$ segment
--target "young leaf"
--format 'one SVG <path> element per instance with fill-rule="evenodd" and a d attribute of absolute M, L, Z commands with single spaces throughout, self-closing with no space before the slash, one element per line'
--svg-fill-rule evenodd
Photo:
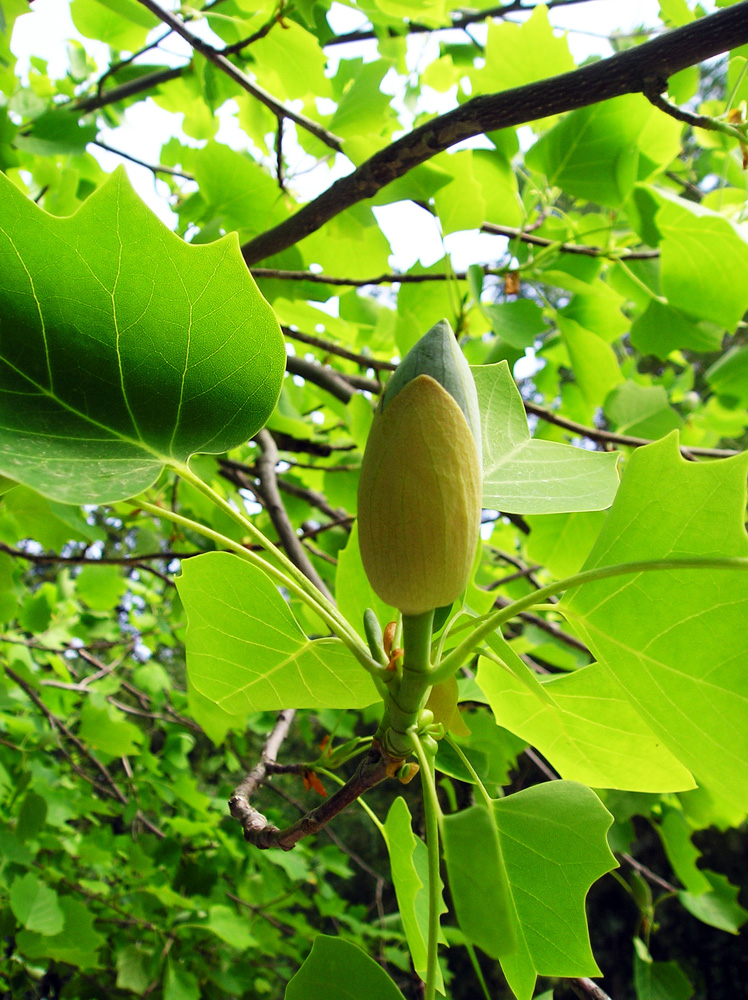
<path fill-rule="evenodd" d="M 473 367 L 481 415 L 484 472 L 483 503 L 488 508 L 527 514 L 541 514 L 604 509 L 612 503 L 618 486 L 617 455 L 587 451 L 560 443 L 531 439 L 522 401 L 506 362 Z"/>
<path fill-rule="evenodd" d="M 184 562 L 177 586 L 188 617 L 186 639 L 188 676 L 195 689 L 230 715 L 263 710 L 278 710 L 284 707 L 307 708 L 363 708 L 379 699 L 372 680 L 342 643 L 335 638 L 307 639 L 273 582 L 261 570 L 228 553 L 211 552 Z"/>
<path fill-rule="evenodd" d="M 0 471 L 54 499 L 69 503 L 118 501 L 138 493 L 153 483 L 164 463 L 183 463 L 196 452 L 220 453 L 247 440 L 267 420 L 279 395 L 285 356 L 279 326 L 240 258 L 235 235 L 210 245 L 190 247 L 165 228 L 135 194 L 120 168 L 70 219 L 48 216 L 0 174 Z"/>
<path fill-rule="evenodd" d="M 319 934 L 314 940 L 311 952 L 297 973 L 288 984 L 285 993 L 285 1000 L 350 1000 L 355 996 L 356 1000 L 403 1000 L 403 995 L 383 969 L 360 948 L 347 940 Z"/>
<path fill-rule="evenodd" d="M 584 585 L 565 597 L 560 607 L 573 621 L 605 670 L 612 673 L 648 726 L 704 786 L 731 804 L 735 817 L 743 817 L 748 799 L 748 727 L 744 724 L 748 686 L 744 665 L 748 656 L 748 575 L 735 570 L 681 570 L 645 573 Z M 743 525 L 748 454 L 716 463 L 688 463 L 680 457 L 675 434 L 638 451 L 631 457 L 619 494 L 585 568 L 635 560 L 692 555 L 748 556 L 748 539 Z"/>

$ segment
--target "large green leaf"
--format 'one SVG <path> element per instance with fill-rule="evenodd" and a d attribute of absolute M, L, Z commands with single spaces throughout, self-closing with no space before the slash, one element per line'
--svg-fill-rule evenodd
<path fill-rule="evenodd" d="M 484 506 L 507 512 L 535 514 L 604 509 L 612 504 L 617 488 L 616 455 L 589 451 L 559 443 L 531 438 L 522 401 L 506 362 L 473 367 L 481 415 L 484 474 Z"/>
<path fill-rule="evenodd" d="M 583 782 L 597 788 L 618 788 L 648 792 L 685 790 L 695 786 L 689 772 L 667 749 L 642 719 L 609 672 L 594 664 L 568 674 L 552 676 L 537 685 L 544 696 L 537 694 L 517 676 L 488 659 L 480 658 L 477 682 L 486 696 L 499 724 L 525 739 L 543 753 L 563 777 Z"/>
<path fill-rule="evenodd" d="M 748 307 L 748 291 L 744 277 L 748 263 L 748 243 L 735 225 L 721 215 L 695 203 L 681 199 L 669 193 L 657 191 L 656 197 L 660 207 L 656 215 L 656 225 L 661 235 L 662 290 L 674 307 L 699 320 L 709 320 L 732 331 Z"/>
<path fill-rule="evenodd" d="M 57 500 L 68 503 L 116 501 L 140 492 L 155 480 L 164 463 L 183 463 L 195 452 L 220 453 L 245 441 L 263 425 L 275 405 L 281 385 L 285 356 L 279 326 L 242 262 L 234 235 L 209 246 L 190 247 L 168 231 L 135 194 L 120 169 L 70 219 L 45 214 L 3 175 L 0 183 L 0 471 Z"/>
<path fill-rule="evenodd" d="M 588 584 L 569 594 L 559 606 L 575 624 L 605 670 L 610 670 L 649 727 L 708 790 L 727 803 L 735 817 L 744 816 L 748 797 L 748 728 L 745 723 L 748 698 L 748 629 L 748 576 L 736 570 L 680 570 L 649 572 Z M 638 451 L 632 456 L 614 505 L 587 563 L 588 568 L 635 560 L 683 556 L 748 556 L 748 540 L 744 526 L 748 454 L 709 464 L 686 463 L 679 455 L 676 434 Z"/>
<path fill-rule="evenodd" d="M 527 154 L 527 164 L 546 175 L 549 184 L 558 186 L 570 193 L 599 204 L 616 208 L 626 199 L 638 179 L 649 175 L 675 158 L 679 151 L 681 126 L 657 110 L 640 94 L 628 94 L 623 96 L 574 111 L 544 135 Z"/>
<path fill-rule="evenodd" d="M 284 1000 L 377 1000 L 403 1000 L 403 995 L 383 969 L 358 946 L 341 938 L 320 935 L 315 938 L 310 954 L 286 988 Z"/>
<path fill-rule="evenodd" d="M 483 805 L 475 805 L 443 817 L 442 834 L 449 887 L 458 923 L 466 937 L 491 957 L 497 959 L 515 951 L 517 945 L 516 936 L 517 916 L 502 854 L 502 848 L 493 815 Z"/>
<path fill-rule="evenodd" d="M 372 679 L 337 638 L 307 639 L 275 585 L 260 569 L 229 553 L 214 552 L 185 561 L 177 584 L 188 618 L 186 639 L 188 675 L 196 690 L 229 714 L 286 708 L 361 708 L 379 700 Z"/>
<path fill-rule="evenodd" d="M 516 952 L 501 957 L 501 964 L 508 981 L 518 1000 L 531 1000 L 537 975 L 569 977 L 599 975 L 590 947 L 584 905 L 586 894 L 593 881 L 617 866 L 605 838 L 613 818 L 589 788 L 571 781 L 557 781 L 534 786 L 494 802 L 494 812 L 505 865 L 518 918 Z"/>

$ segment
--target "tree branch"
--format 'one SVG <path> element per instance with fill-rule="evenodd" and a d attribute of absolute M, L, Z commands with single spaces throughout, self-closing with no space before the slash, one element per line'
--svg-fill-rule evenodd
<path fill-rule="evenodd" d="M 522 242 L 542 247 L 554 247 L 560 253 L 580 255 L 599 258 L 606 258 L 614 260 L 637 260 L 659 258 L 660 250 L 652 249 L 637 251 L 624 248 L 610 250 L 596 246 L 556 242 L 520 229 L 484 222 L 481 226 L 480 231 L 489 234 L 505 236 L 511 239 L 518 239 Z M 483 273 L 492 273 L 487 270 Z"/>
<path fill-rule="evenodd" d="M 278 451 L 274 440 L 267 430 L 263 429 L 258 432 L 256 439 L 262 450 L 255 463 L 256 473 L 260 481 L 259 490 L 265 502 L 267 511 L 289 558 L 329 601 L 333 599 L 329 590 L 310 560 L 289 519 L 279 492 L 275 469 L 278 462 Z"/>
<path fill-rule="evenodd" d="M 282 223 L 244 244 L 242 251 L 248 267 L 295 244 L 353 205 L 370 198 L 388 184 L 452 145 L 477 135 L 573 110 L 629 93 L 641 93 L 665 90 L 668 77 L 681 70 L 748 41 L 748 0 L 739 3 L 606 59 L 585 65 L 571 72 L 500 93 L 476 97 L 455 109 L 428 122 L 378 152 L 353 172 L 335 183 L 322 194 Z"/>
<path fill-rule="evenodd" d="M 185 39 L 192 48 L 214 64 L 243 89 L 249 93 L 281 118 L 288 118 L 312 134 L 326 145 L 337 151 L 342 151 L 342 141 L 316 122 L 282 104 L 266 91 L 247 77 L 245 73 L 227 59 L 224 54 L 189 31 L 184 22 L 170 12 L 165 10 L 154 0 L 137 0 L 161 20 L 173 31 Z"/>
<path fill-rule="evenodd" d="M 265 817 L 250 805 L 249 796 L 260 784 L 255 775 L 266 774 L 268 761 L 260 763 L 237 788 L 229 802 L 231 815 L 241 822 L 246 840 L 261 849 L 277 847 L 287 851 L 292 849 L 300 839 L 318 832 L 342 811 L 365 792 L 389 777 L 394 777 L 402 764 L 402 759 L 390 756 L 379 744 L 373 744 L 358 766 L 352 777 L 331 796 L 295 823 L 283 830 L 271 825 Z M 281 723 L 282 712 L 275 727 Z"/>
<path fill-rule="evenodd" d="M 477 11 L 473 10 L 458 11 L 452 15 L 452 24 L 435 28 L 412 21 L 408 26 L 408 34 L 415 34 L 445 31 L 464 30 L 474 24 L 481 23 L 490 17 L 503 18 L 514 13 L 530 12 L 539 4 L 528 4 L 521 0 L 513 0 L 513 2 Z M 361 29 L 337 37 L 327 42 L 326 46 L 377 39 L 378 35 L 373 29 Z M 593 1 L 591 0 L 546 0 L 546 9 L 562 8 Z M 390 37 L 403 37 L 393 29 L 389 30 Z"/>
<path fill-rule="evenodd" d="M 594 428 L 576 422 L 530 402 L 524 401 L 525 410 L 545 421 L 570 431 L 576 435 L 600 442 L 635 447 L 640 447 L 653 443 L 651 439 L 647 439 Z M 741 452 L 730 449 L 705 448 L 693 446 L 681 446 L 680 451 L 684 458 L 691 459 L 695 456 L 714 458 L 724 458 L 733 457 Z"/>

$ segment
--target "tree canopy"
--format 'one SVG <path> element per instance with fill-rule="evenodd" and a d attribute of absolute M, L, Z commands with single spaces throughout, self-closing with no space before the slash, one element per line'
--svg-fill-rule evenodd
<path fill-rule="evenodd" d="M 0 0 L 0 922 L 5 940 L 0 997 L 343 1000 L 450 998 L 673 1000 L 748 995 L 745 940 L 748 789 L 748 539 L 745 528 L 748 427 L 748 123 L 748 2 L 652 1 L 645 22 L 613 31 L 597 0 L 514 1 L 489 8 L 452 8 L 441 0 L 212 0 L 195 6 L 152 0 Z"/>

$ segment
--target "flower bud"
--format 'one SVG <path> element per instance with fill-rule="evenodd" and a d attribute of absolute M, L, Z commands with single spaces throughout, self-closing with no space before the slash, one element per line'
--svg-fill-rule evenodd
<path fill-rule="evenodd" d="M 470 370 L 446 321 L 437 325 L 409 352 L 389 382 L 373 421 L 363 460 L 358 495 L 358 520 L 359 542 L 364 569 L 375 592 L 385 602 L 407 614 L 419 614 L 451 603 L 463 592 L 470 576 L 479 536 L 482 490 L 477 395 Z"/>

